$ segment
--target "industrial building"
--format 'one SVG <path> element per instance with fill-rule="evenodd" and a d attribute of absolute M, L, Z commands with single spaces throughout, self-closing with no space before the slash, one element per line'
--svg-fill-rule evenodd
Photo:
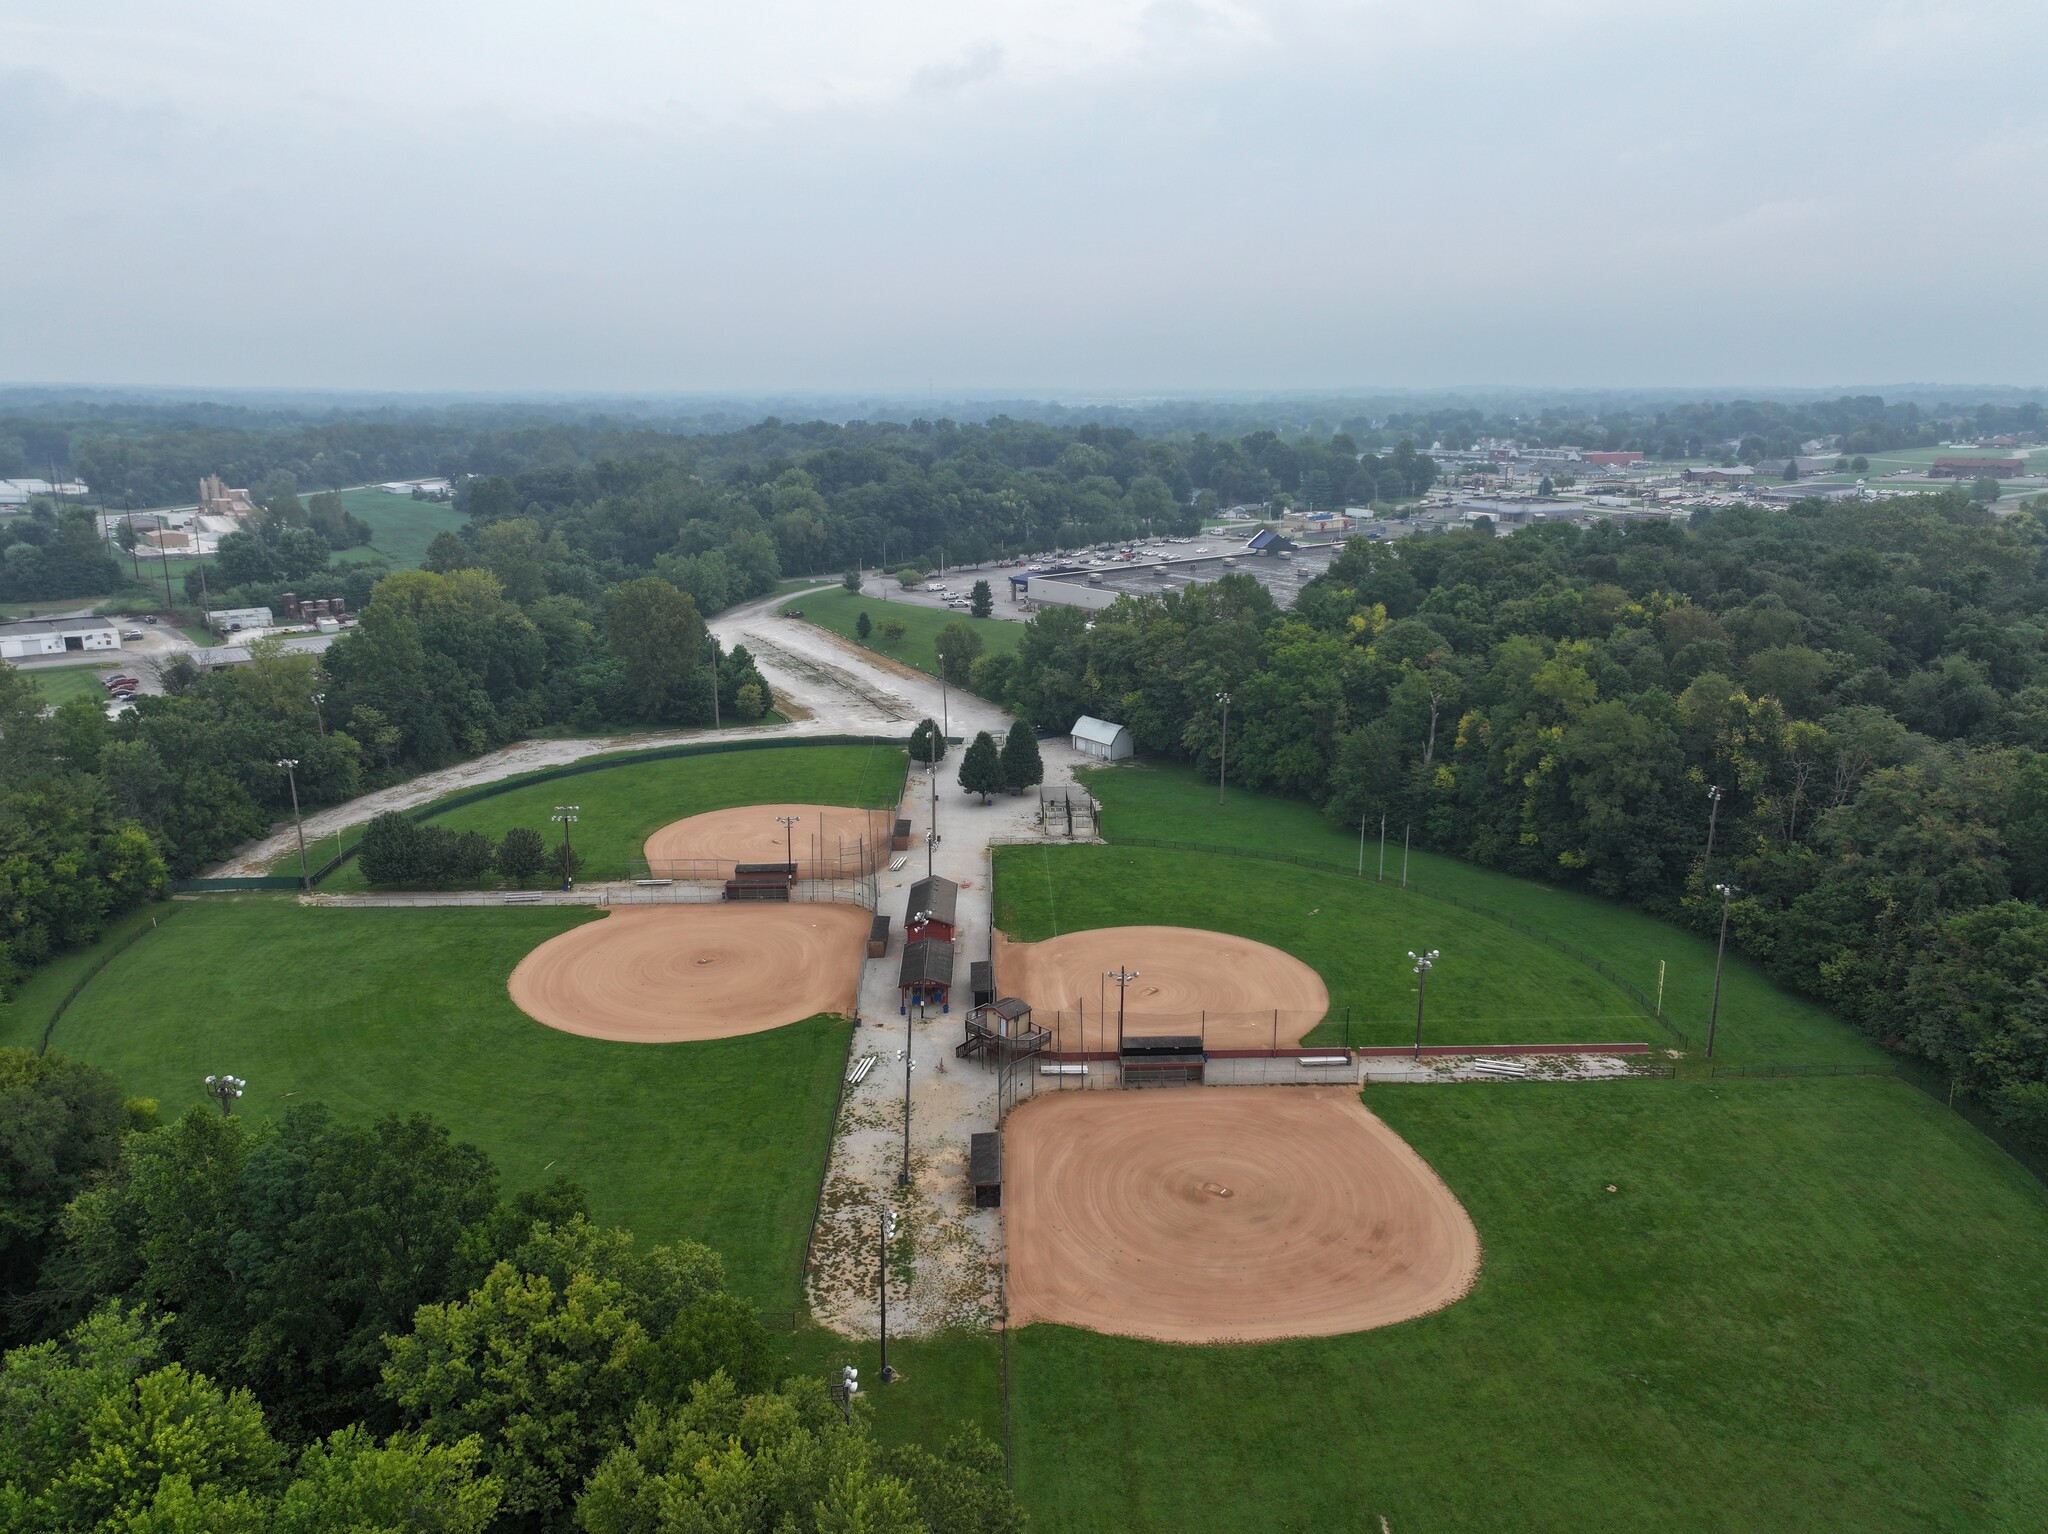
<path fill-rule="evenodd" d="M 1121 595 L 1156 595 L 1210 582 L 1233 572 L 1252 576 L 1270 591 L 1281 608 L 1291 607 L 1305 584 L 1328 569 L 1342 546 L 1336 543 L 1293 546 L 1266 533 L 1274 552 L 1255 551 L 1095 567 L 1068 567 L 1012 577 L 1013 593 L 1035 604 L 1076 606 L 1097 611 L 1107 608 Z"/>
<path fill-rule="evenodd" d="M 120 648 L 117 626 L 107 619 L 94 616 L 28 620 L 0 625 L 0 659 L 22 659 L 61 655 L 67 652 L 104 651 Z"/>

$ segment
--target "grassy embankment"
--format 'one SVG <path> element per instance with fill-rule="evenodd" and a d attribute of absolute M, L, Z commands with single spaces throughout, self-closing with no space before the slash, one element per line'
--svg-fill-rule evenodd
<path fill-rule="evenodd" d="M 861 809 L 890 807 L 900 800 L 908 754 L 899 748 L 875 745 L 789 746 L 684 757 L 653 758 L 626 756 L 603 770 L 509 787 L 506 792 L 436 815 L 436 823 L 456 832 L 476 830 L 498 840 L 512 826 L 529 826 L 555 841 L 560 831 L 550 818 L 557 803 L 579 805 L 572 841 L 584 860 L 580 877 L 594 881 L 632 877 L 648 835 L 673 821 L 704 812 L 748 804 L 786 802 L 842 805 Z M 323 890 L 344 891 L 368 888 L 353 859 L 324 881 Z M 342 843 L 329 836 L 308 851 L 322 862 L 360 835 L 360 826 Z M 295 850 L 274 867 L 289 872 L 296 869 Z M 799 827 L 799 839 L 815 828 Z"/>
<path fill-rule="evenodd" d="M 975 619 L 965 612 L 934 608 L 858 595 L 836 588 L 806 595 L 791 604 L 802 611 L 806 620 L 861 644 L 881 655 L 934 675 L 939 674 L 935 648 L 936 637 L 948 624 L 961 623 L 982 638 L 983 654 L 1011 654 L 1024 637 L 1025 625 L 1009 619 Z M 899 619 L 905 626 L 904 638 L 892 644 L 884 643 L 878 629 L 884 619 Z M 856 633 L 858 616 L 865 611 L 877 629 L 863 642 Z"/>

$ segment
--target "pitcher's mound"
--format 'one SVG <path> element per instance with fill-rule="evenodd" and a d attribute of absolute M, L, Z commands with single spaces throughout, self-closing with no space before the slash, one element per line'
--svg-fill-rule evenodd
<path fill-rule="evenodd" d="M 895 817 L 889 812 L 807 804 L 759 804 L 706 812 L 668 824 L 650 835 L 643 850 L 651 872 L 660 877 L 728 877 L 733 864 L 799 861 L 808 877 L 819 862 L 850 877 L 864 852 L 870 868 L 885 847 Z M 797 822 L 786 830 L 779 818 L 793 815 Z"/>
<path fill-rule="evenodd" d="M 1132 1033 L 1202 1035 L 1210 1048 L 1260 1049 L 1293 1045 L 1329 1011 L 1329 997 L 1322 978 L 1306 963 L 1270 945 L 1227 933 L 1171 926 L 1129 926 L 1086 930 L 1035 943 L 1017 943 L 995 934 L 995 975 L 1001 991 L 1031 1003 L 1036 1025 L 1055 1031 L 1057 1050 L 1115 1049 L 1116 985 L 1104 978 L 1109 971 L 1137 971 L 1123 998 L 1127 1031 Z"/>
<path fill-rule="evenodd" d="M 1011 1320 L 1045 1321 L 1161 1341 L 1215 1343 L 1343 1334 L 1400 1322 L 1445 1307 L 1467 1292 L 1479 1268 L 1479 1238 L 1458 1200 L 1418 1155 L 1345 1089 L 1253 1087 L 1059 1093 L 1025 1104 L 1005 1122 L 1005 1216 Z"/>
<path fill-rule="evenodd" d="M 548 1026 L 589 1037 L 631 1042 L 671 1042 L 723 1038 L 771 1029 L 823 1012 L 853 1013 L 870 918 L 861 908 L 829 903 L 778 905 L 749 903 L 624 909 L 551 938 L 527 955 L 509 978 L 510 995 L 522 1011 Z"/>

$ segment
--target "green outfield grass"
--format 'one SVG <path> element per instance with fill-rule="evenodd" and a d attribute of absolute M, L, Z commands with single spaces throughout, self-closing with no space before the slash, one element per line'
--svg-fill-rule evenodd
<path fill-rule="evenodd" d="M 1466 1204 L 1484 1244 L 1484 1272 L 1471 1295 L 1433 1317 L 1349 1337 L 1242 1347 L 1171 1347 L 1037 1325 L 1012 1338 L 1015 1485 L 1040 1534 L 1378 1530 L 1381 1515 L 1398 1534 L 1496 1534 L 1503 1530 L 1955 1531 L 2039 1529 L 2048 1510 L 2048 1215 L 2038 1183 L 1938 1104 L 1889 1079 L 1371 1088 L 1366 1101 L 1419 1150 Z"/>
<path fill-rule="evenodd" d="M 432 539 L 441 531 L 458 532 L 467 522 L 451 503 L 415 500 L 373 488 L 360 488 L 339 492 L 346 511 L 372 528 L 371 548 L 400 568 L 420 568 Z M 347 550 L 339 557 L 345 562 L 362 560 L 363 550 Z"/>
<path fill-rule="evenodd" d="M 1406 954 L 1430 946 L 1444 951 L 1428 987 L 1425 1041 L 1439 1043 L 1662 1042 L 1658 1028 L 1598 973 L 1481 915 L 1420 901 L 1399 891 L 1294 866 L 1194 852 L 1111 846 L 999 847 L 995 853 L 996 925 L 1014 940 L 1035 941 L 1074 931 L 1130 924 L 1162 924 L 1228 932 L 1270 944 L 1303 959 L 1321 975 L 1331 995 L 1331 1014 L 1308 1038 L 1319 1043 L 1346 1043 L 1359 1045 L 1401 1045 L 1414 1039 L 1415 982 Z"/>
<path fill-rule="evenodd" d="M 1665 1014 L 1697 1040 L 1704 1037 L 1712 989 L 1714 943 L 1652 917 L 1587 895 L 1512 877 L 1419 850 L 1409 855 L 1410 889 L 1402 920 L 1424 929 L 1402 939 L 1399 948 L 1438 947 L 1451 954 L 1451 943 L 1430 935 L 1443 907 L 1419 896 L 1438 894 L 1490 910 L 1588 954 L 1655 999 L 1660 961 L 1665 967 Z M 1230 789 L 1225 805 L 1217 805 L 1215 785 L 1183 767 L 1126 764 L 1081 775 L 1104 806 L 1102 826 L 1107 838 L 1144 837 L 1312 859 L 1356 875 L 1360 846 L 1356 830 L 1337 829 L 1316 811 L 1301 803 Z M 1750 961 L 1731 953 L 1724 975 L 1717 1057 L 1758 1061 L 1876 1063 L 1886 1059 L 1880 1050 L 1826 1010 L 1779 987 Z M 1397 894 L 1402 861 L 1398 827 L 1391 829 L 1385 885 L 1378 884 L 1378 826 L 1372 826 L 1364 846 L 1365 881 Z M 1452 967 L 1447 963 L 1431 979 L 1432 1004 Z"/>
<path fill-rule="evenodd" d="M 862 644 L 878 653 L 936 676 L 938 669 L 934 645 L 940 631 L 952 623 L 962 623 L 982 637 L 983 654 L 1011 654 L 1021 642 L 1026 625 L 1009 619 L 974 619 L 965 612 L 933 608 L 848 593 L 842 587 L 808 594 L 792 604 L 804 613 L 804 619 Z M 879 633 L 872 633 L 867 641 L 859 641 L 855 630 L 858 617 L 864 610 L 876 626 L 886 618 L 900 619 L 906 626 L 905 637 L 893 646 L 882 643 Z"/>
<path fill-rule="evenodd" d="M 455 831 L 477 830 L 496 839 L 512 826 L 530 826 L 556 841 L 561 829 L 550 820 L 556 803 L 579 805 L 572 841 L 585 860 L 579 877 L 594 881 L 632 877 L 647 836 L 662 826 L 697 813 L 755 803 L 817 803 L 865 809 L 894 806 L 901 796 L 908 754 L 900 748 L 876 745 L 795 745 L 685 757 L 622 757 L 616 766 L 575 776 L 531 783 L 436 816 L 436 823 Z M 367 888 L 353 859 L 324 881 L 323 890 Z M 312 854 L 323 861 L 337 849 L 331 838 Z M 296 851 L 285 861 L 296 867 Z"/>
<path fill-rule="evenodd" d="M 656 1046 L 588 1040 L 546 1028 L 517 1011 L 505 990 L 510 971 L 534 946 L 592 916 L 565 909 L 306 909 L 287 899 L 216 897 L 180 904 L 89 981 L 56 1025 L 52 1048 L 110 1069 L 132 1094 L 157 1098 L 169 1114 L 204 1101 L 203 1076 L 229 1070 L 250 1082 L 239 1111 L 273 1115 L 295 1102 L 322 1100 L 349 1117 L 424 1110 L 492 1154 L 513 1189 L 562 1175 L 585 1187 L 598 1218 L 633 1228 L 649 1241 L 690 1237 L 722 1252 L 737 1290 L 774 1312 L 795 1305 L 801 1251 L 824 1155 L 850 1025 L 831 1017 L 732 1040 Z M 0 1015 L 0 1043 L 34 1048 L 61 997 L 114 945 L 165 910 L 128 919 L 99 951 L 69 955 L 39 974 Z"/>

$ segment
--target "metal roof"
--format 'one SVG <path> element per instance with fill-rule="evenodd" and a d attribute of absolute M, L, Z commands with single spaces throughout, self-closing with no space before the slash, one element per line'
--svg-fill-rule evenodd
<path fill-rule="evenodd" d="M 955 923 L 958 889 L 957 884 L 941 876 L 929 876 L 912 884 L 909 890 L 906 911 L 906 924 L 921 912 L 928 913 L 932 919 L 950 926 Z"/>
<path fill-rule="evenodd" d="M 50 619 L 29 619 L 0 625 L 0 635 L 25 636 L 36 634 L 69 633 L 115 629 L 115 624 L 109 619 L 97 617 L 75 617 Z"/>
<path fill-rule="evenodd" d="M 1113 746 L 1118 735 L 1126 729 L 1119 724 L 1084 715 L 1077 719 L 1069 732 L 1070 737 Z"/>
<path fill-rule="evenodd" d="M 951 941 L 926 938 L 907 943 L 903 952 L 899 977 L 899 988 L 920 984 L 952 985 L 955 955 Z"/>

